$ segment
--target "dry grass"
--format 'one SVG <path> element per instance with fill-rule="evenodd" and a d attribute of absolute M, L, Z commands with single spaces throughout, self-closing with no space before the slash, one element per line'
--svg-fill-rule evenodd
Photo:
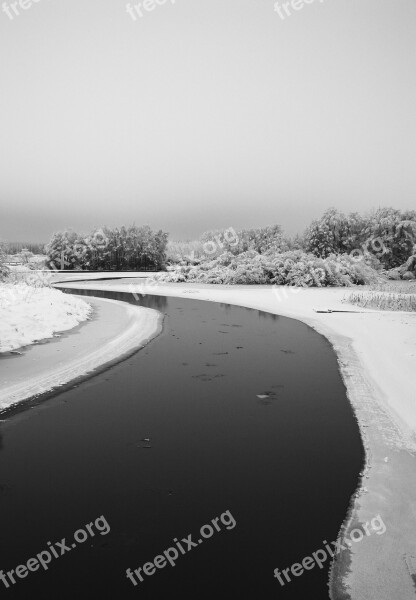
<path fill-rule="evenodd" d="M 373 292 L 384 292 L 398 294 L 416 294 L 416 282 L 409 281 L 409 282 L 402 281 L 392 282 L 390 281 L 388 282 L 371 285 L 368 289 Z"/>
<path fill-rule="evenodd" d="M 381 310 L 394 311 L 416 312 L 416 284 L 410 283 L 408 285 L 404 284 L 394 285 L 389 283 L 376 286 L 371 286 L 371 288 L 379 288 L 366 291 L 354 292 L 344 298 L 342 302 L 353 304 L 365 308 L 373 308 Z"/>

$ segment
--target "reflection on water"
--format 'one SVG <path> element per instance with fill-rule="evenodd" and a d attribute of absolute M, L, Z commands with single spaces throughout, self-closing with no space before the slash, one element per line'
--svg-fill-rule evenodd
<path fill-rule="evenodd" d="M 227 303 L 219 303 L 219 305 L 227 314 L 229 313 L 231 309 L 231 305 Z"/>
<path fill-rule="evenodd" d="M 157 310 L 163 313 L 166 309 L 167 304 L 167 300 L 165 296 L 154 296 L 135 294 L 134 297 L 131 293 L 123 292 L 109 292 L 102 290 L 93 291 L 93 295 L 99 298 L 108 298 L 110 295 L 112 299 L 120 301 L 128 302 L 132 304 L 137 304 L 144 307 Z M 91 290 L 81 288 L 76 291 L 76 295 L 91 296 L 92 294 Z M 61 290 L 66 293 L 72 293 L 75 291 L 70 288 L 66 288 L 60 287 Z"/>
<path fill-rule="evenodd" d="M 269 320 L 276 321 L 280 318 L 279 315 L 274 314 L 250 308 L 246 308 L 245 310 L 250 311 L 257 313 L 258 317 L 261 318 Z M 219 306 L 225 310 L 226 314 L 229 314 L 234 307 L 235 310 L 235 305 L 231 305 L 227 303 L 218 303 Z"/>
<path fill-rule="evenodd" d="M 279 315 L 274 314 L 263 311 L 257 311 L 259 318 L 271 320 L 276 321 L 279 319 Z"/>

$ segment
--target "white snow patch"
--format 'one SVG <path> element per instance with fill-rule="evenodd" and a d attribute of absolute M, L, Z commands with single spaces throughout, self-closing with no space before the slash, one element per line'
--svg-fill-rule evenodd
<path fill-rule="evenodd" d="M 82 322 L 88 319 L 92 311 L 91 306 L 82 300 L 66 294 L 58 290 L 45 287 L 36 288 L 23 283 L 17 284 L 0 284 L 0 352 L 8 352 L 44 339 L 53 337 L 55 333 L 72 329 Z"/>

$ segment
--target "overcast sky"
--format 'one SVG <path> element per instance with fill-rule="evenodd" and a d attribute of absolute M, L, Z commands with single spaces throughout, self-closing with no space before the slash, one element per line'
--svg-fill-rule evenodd
<path fill-rule="evenodd" d="M 274 0 L 170 0 L 134 20 L 126 11 L 126 0 L 39 0 L 26 10 L 0 12 L 0 238 L 11 241 L 47 241 L 54 230 L 70 227 L 82 231 L 101 225 L 146 224 L 169 231 L 174 239 L 194 238 L 207 229 L 231 226 L 235 228 L 281 223 L 290 234 L 301 230 L 330 205 L 345 211 L 362 211 L 382 205 L 416 209 L 416 0 L 316 0 L 282 19 L 274 9 Z"/>

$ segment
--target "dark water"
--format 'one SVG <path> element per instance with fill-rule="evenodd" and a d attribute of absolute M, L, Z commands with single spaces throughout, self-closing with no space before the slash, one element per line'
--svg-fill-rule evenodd
<path fill-rule="evenodd" d="M 73 533 L 103 515 L 112 529 L 106 536 L 97 534 L 50 563 L 48 570 L 32 572 L 7 589 L 0 580 L 0 596 L 19 599 L 168 599 L 326 599 L 328 569 L 315 568 L 282 587 L 272 574 L 275 568 L 285 569 L 322 547 L 322 540 L 335 540 L 358 480 L 363 458 L 361 441 L 331 347 L 326 340 L 304 324 L 258 311 L 207 302 L 154 296 L 143 299 L 142 304 L 165 312 L 164 333 L 141 351 L 108 370 L 25 411 L 7 416 L 6 422 L 0 425 L 0 568 L 8 572 L 49 547 L 46 542 L 73 542 Z M 178 558 L 175 567 L 165 566 L 136 587 L 126 578 L 126 568 L 138 569 L 191 533 L 193 542 L 201 538 L 200 528 L 229 510 L 237 525 L 227 530 L 220 520 L 221 531 Z M 94 295 L 133 301 L 128 294 L 94 292 Z"/>

